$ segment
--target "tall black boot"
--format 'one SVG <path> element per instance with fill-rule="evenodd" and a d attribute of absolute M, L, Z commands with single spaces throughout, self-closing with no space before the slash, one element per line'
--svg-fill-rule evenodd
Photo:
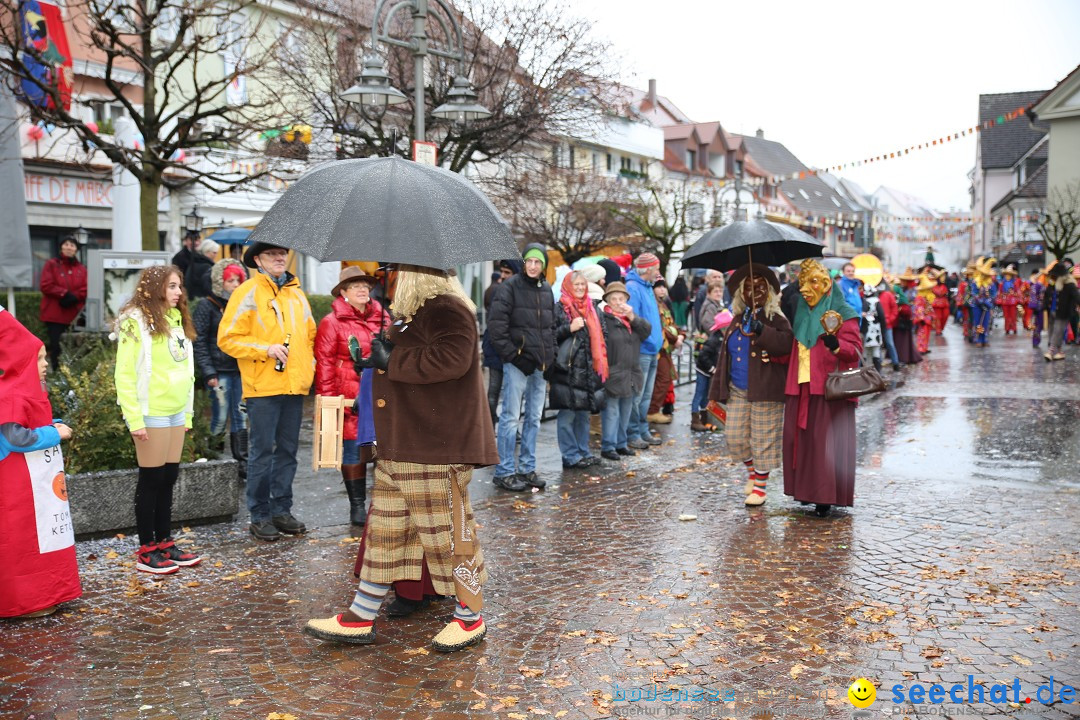
<path fill-rule="evenodd" d="M 366 522 L 366 464 L 354 464 L 352 465 L 342 465 L 342 472 L 343 482 L 350 502 L 350 524 L 354 526 L 364 526 Z"/>
<path fill-rule="evenodd" d="M 247 474 L 248 454 L 248 429 L 230 433 L 230 447 L 232 456 L 238 463 L 238 470 L 240 481 L 246 481 Z"/>

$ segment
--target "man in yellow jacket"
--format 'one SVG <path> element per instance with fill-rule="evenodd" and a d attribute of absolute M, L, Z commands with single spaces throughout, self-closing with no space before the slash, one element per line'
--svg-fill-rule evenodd
<path fill-rule="evenodd" d="M 284 248 L 256 242 L 243 255 L 243 264 L 258 271 L 232 293 L 219 325 L 218 344 L 221 350 L 238 360 L 249 421 L 249 450 L 246 500 L 251 517 L 250 531 L 258 540 L 276 541 L 282 533 L 302 534 L 307 528 L 291 514 L 303 401 L 313 381 L 315 364 L 313 348 L 317 328 L 307 299 L 296 277 L 287 271 L 288 251 Z"/>

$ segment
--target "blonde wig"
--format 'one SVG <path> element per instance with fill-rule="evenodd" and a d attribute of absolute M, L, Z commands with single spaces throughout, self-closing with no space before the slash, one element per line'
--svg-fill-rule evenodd
<path fill-rule="evenodd" d="M 460 299 L 475 316 L 476 304 L 469 298 L 457 277 L 435 269 L 411 265 L 402 265 L 398 267 L 397 278 L 391 309 L 395 316 L 408 323 L 427 300 L 443 295 L 451 295 Z"/>
<path fill-rule="evenodd" d="M 775 292 L 772 285 L 768 283 L 768 295 L 763 308 L 766 317 L 770 319 L 781 312 L 779 294 Z M 747 277 L 742 280 L 736 288 L 732 295 L 731 310 L 733 316 L 737 318 L 740 317 L 746 308 L 743 298 L 743 285 L 751 278 Z"/>

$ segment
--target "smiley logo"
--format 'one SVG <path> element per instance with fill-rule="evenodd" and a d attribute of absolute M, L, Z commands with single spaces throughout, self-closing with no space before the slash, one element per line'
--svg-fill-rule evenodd
<path fill-rule="evenodd" d="M 62 501 L 67 501 L 68 498 L 64 473 L 59 473 L 54 478 L 52 482 L 52 489 L 55 495 Z"/>
<path fill-rule="evenodd" d="M 864 678 L 858 678 L 848 689 L 848 698 L 852 705 L 857 708 L 867 708 L 875 702 L 876 698 L 876 688 L 871 682 Z"/>

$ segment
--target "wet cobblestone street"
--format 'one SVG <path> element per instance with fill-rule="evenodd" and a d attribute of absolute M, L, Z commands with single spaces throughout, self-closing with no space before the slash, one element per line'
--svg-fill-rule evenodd
<path fill-rule="evenodd" d="M 0 624 L 0 717 L 22 720 L 177 719 L 263 720 L 268 717 L 385 719 L 665 717 L 708 718 L 851 718 L 847 686 L 863 675 L 879 686 L 871 716 L 1080 718 L 1080 702 L 1040 703 L 1034 693 L 1044 683 L 1080 685 L 1079 436 L 1078 350 L 1062 363 L 1045 363 L 1026 337 L 995 337 L 985 351 L 965 346 L 951 325 L 923 364 L 902 371 L 902 384 L 859 407 L 856 506 L 818 519 L 783 494 L 780 473 L 772 475 L 767 505 L 751 511 L 743 506 L 744 471 L 726 458 L 723 436 L 689 433 L 689 387 L 681 388 L 675 423 L 660 429 L 668 442 L 595 474 L 561 470 L 552 421 L 541 428 L 539 469 L 549 484 L 544 492 L 513 494 L 493 489 L 490 468 L 475 473 L 471 491 L 491 580 L 485 590 L 488 639 L 477 648 L 447 657 L 428 650 L 429 641 L 450 617 L 450 604 L 435 605 L 407 619 L 378 619 L 379 642 L 370 647 L 327 645 L 301 633 L 305 620 L 342 611 L 352 596 L 356 540 L 347 537 L 345 494 L 332 472 L 298 476 L 295 514 L 313 529 L 305 537 L 261 545 L 249 537 L 245 512 L 230 524 L 190 528 L 181 535 L 205 557 L 201 566 L 159 579 L 134 572 L 131 537 L 78 543 L 85 595 L 49 618 Z M 1020 681 L 1019 702 L 952 704 L 895 705 L 892 686 L 958 684 L 1011 685 Z M 694 689 L 714 692 L 730 702 L 679 699 L 627 702 L 618 697 Z"/>

